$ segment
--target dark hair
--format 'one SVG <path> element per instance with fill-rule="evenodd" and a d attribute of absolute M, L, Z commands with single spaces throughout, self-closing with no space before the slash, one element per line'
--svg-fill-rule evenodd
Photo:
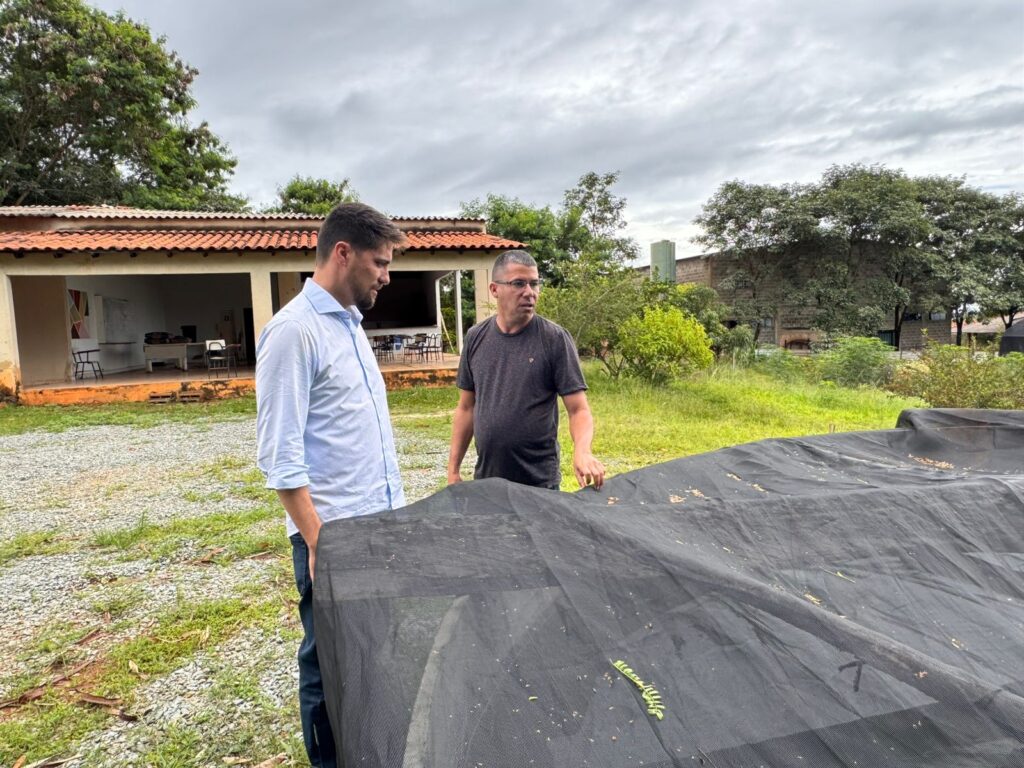
<path fill-rule="evenodd" d="M 536 268 L 538 264 L 528 252 L 521 250 L 510 250 L 499 255 L 495 261 L 492 268 L 492 278 L 497 278 L 503 273 L 506 267 L 512 264 L 517 264 L 522 266 Z"/>
<path fill-rule="evenodd" d="M 345 241 L 357 250 L 375 250 L 389 243 L 401 248 L 406 242 L 406 236 L 392 220 L 372 207 L 362 203 L 351 202 L 339 204 L 327 216 L 318 233 L 316 263 L 320 264 L 325 262 L 338 242 Z"/>

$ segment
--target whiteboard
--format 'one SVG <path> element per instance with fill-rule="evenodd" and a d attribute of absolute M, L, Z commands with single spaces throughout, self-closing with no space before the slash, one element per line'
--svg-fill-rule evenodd
<path fill-rule="evenodd" d="M 112 297 L 102 297 L 102 319 L 103 335 L 99 340 L 104 343 L 116 343 L 136 341 L 136 332 L 131 321 L 130 304 L 129 300 Z"/>

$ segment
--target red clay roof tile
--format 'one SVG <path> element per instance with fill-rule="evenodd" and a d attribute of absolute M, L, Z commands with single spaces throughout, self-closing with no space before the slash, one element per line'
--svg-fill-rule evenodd
<path fill-rule="evenodd" d="M 0 252 L 90 252 L 135 251 L 304 251 L 316 249 L 316 231 L 291 231 L 282 229 L 269 231 L 229 230 L 121 230 L 37 231 L 0 231 Z M 477 250 L 496 251 L 524 247 L 521 243 L 492 235 L 476 232 L 446 231 L 406 232 L 410 251 L 455 250 Z"/>
<path fill-rule="evenodd" d="M 210 220 L 299 221 L 320 222 L 325 217 L 299 213 L 265 213 L 164 210 L 141 209 L 124 206 L 96 205 L 68 205 L 64 206 L 42 205 L 24 205 L 20 206 L 0 206 L 0 219 L 29 217 L 71 219 L 95 219 Z M 484 221 L 480 218 L 452 216 L 392 216 L 392 220 L 398 222 L 435 221 L 439 222 L 454 221 Z"/>

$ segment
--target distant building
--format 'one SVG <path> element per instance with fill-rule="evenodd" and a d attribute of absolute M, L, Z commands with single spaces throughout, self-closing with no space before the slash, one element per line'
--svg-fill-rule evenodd
<path fill-rule="evenodd" d="M 810 327 L 814 309 L 808 306 L 794 303 L 783 307 L 775 316 L 762 318 L 758 342 L 777 345 L 795 351 L 808 351 L 812 343 L 823 335 Z M 723 302 L 730 305 L 736 298 L 742 298 L 744 288 L 724 289 L 722 283 L 734 270 L 732 258 L 722 253 L 704 254 L 674 258 L 674 282 L 681 284 L 689 283 L 710 286 L 718 292 Z M 943 340 L 948 339 L 949 316 L 946 310 L 908 309 L 904 314 L 901 332 L 901 349 L 917 349 L 922 347 L 926 339 Z M 652 244 L 650 266 L 636 268 L 644 276 L 673 274 L 672 266 L 665 261 L 666 243 L 674 256 L 675 246 L 670 240 Z M 891 321 L 877 330 L 877 336 L 890 345 L 894 345 L 894 326 Z"/>
<path fill-rule="evenodd" d="M 301 292 L 303 280 L 313 270 L 317 233 L 323 218 L 299 214 L 270 214 L 143 210 L 122 206 L 0 206 L 0 395 L 17 393 L 21 387 L 73 381 L 79 356 L 87 352 L 104 373 L 152 370 L 152 336 L 168 337 L 182 345 L 181 366 L 187 370 L 189 354 L 201 354 L 207 340 L 223 340 L 238 347 L 242 360 L 254 362 L 256 338 L 275 312 Z M 363 327 L 368 336 L 441 331 L 440 279 L 454 271 L 474 273 L 477 319 L 488 317 L 490 269 L 496 254 L 523 244 L 487 233 L 484 220 L 428 216 L 393 219 L 408 237 L 408 247 L 393 259 L 390 285 L 372 310 L 366 311 Z"/>

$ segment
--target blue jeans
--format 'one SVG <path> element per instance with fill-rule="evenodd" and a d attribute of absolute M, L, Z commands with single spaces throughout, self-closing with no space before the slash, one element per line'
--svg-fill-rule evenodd
<path fill-rule="evenodd" d="M 308 548 L 300 533 L 290 536 L 293 550 L 293 562 L 296 584 L 300 598 L 299 613 L 305 634 L 298 651 L 300 713 L 306 750 L 310 763 L 315 768 L 337 768 L 334 739 L 325 703 L 313 625 L 313 583 L 309 573 Z"/>

